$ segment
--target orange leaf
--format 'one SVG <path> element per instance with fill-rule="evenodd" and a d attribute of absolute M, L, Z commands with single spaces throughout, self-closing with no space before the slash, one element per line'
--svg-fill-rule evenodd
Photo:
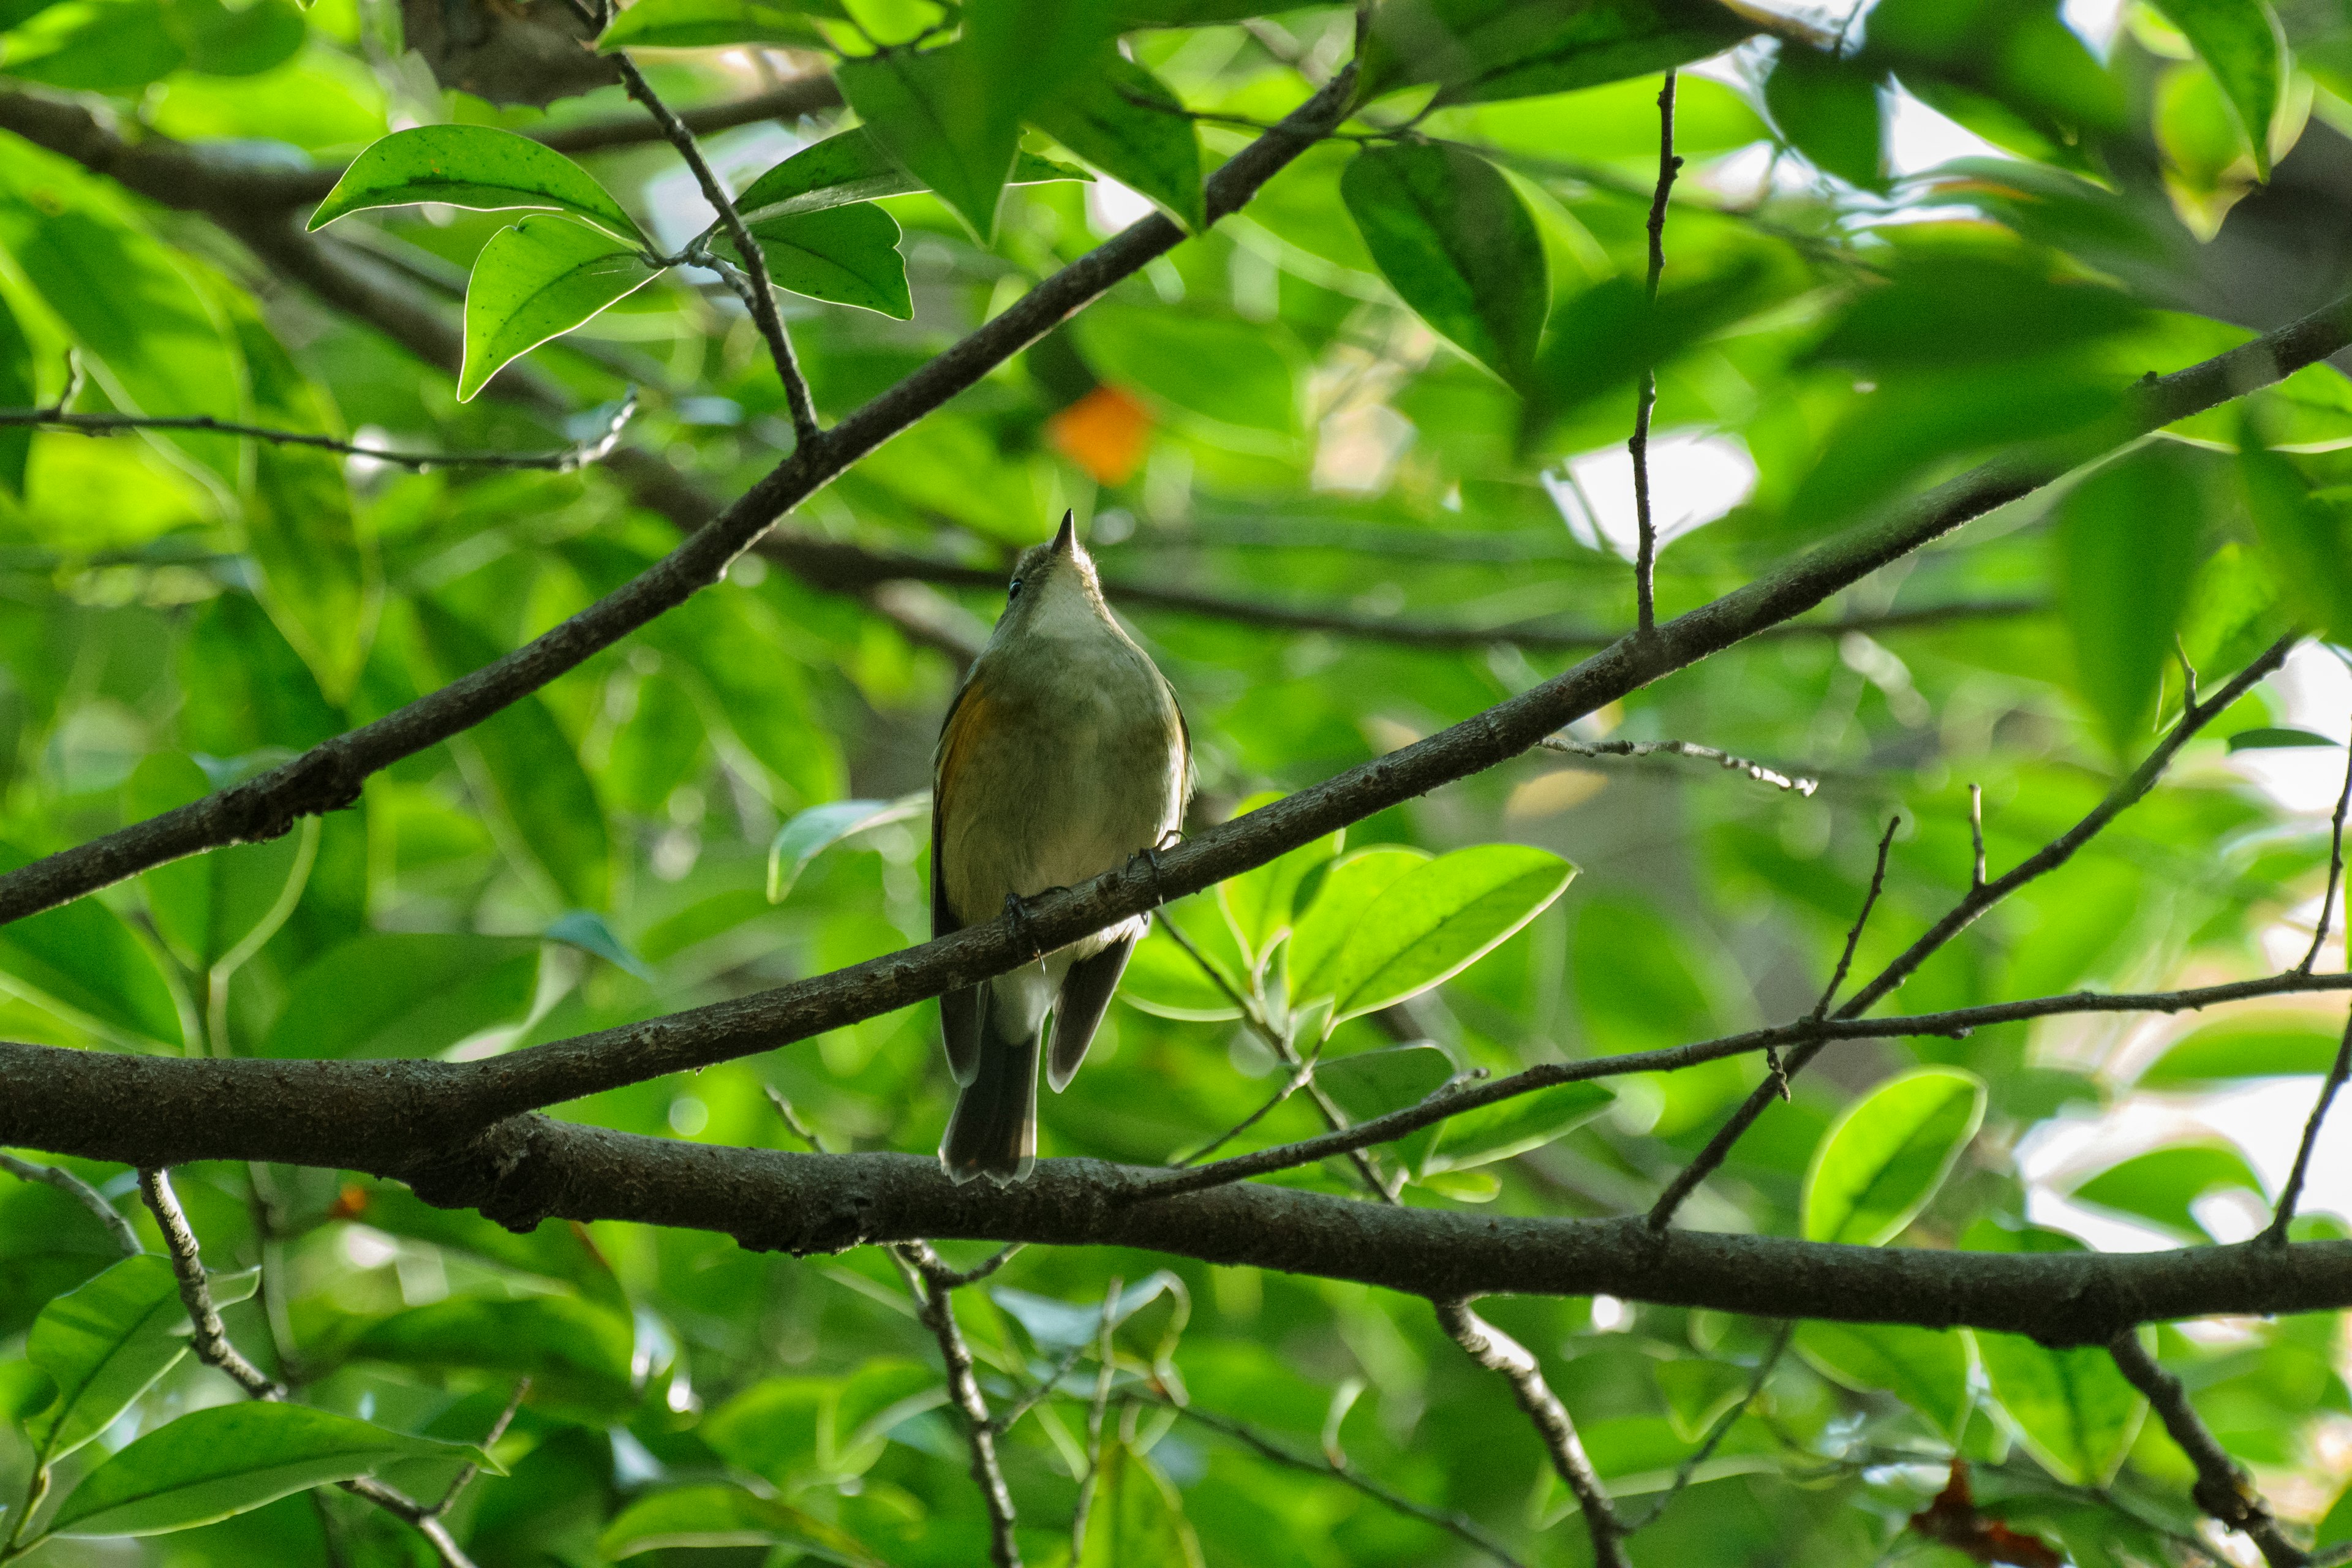
<path fill-rule="evenodd" d="M 1053 447 L 1104 485 L 1118 485 L 1131 478 L 1145 455 L 1153 424 L 1150 412 L 1135 397 L 1116 387 L 1103 384 L 1051 416 L 1045 427 Z"/>

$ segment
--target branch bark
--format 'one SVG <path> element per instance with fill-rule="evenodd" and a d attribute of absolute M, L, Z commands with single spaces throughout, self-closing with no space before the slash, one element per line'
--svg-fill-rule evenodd
<path fill-rule="evenodd" d="M 2243 1533 L 2254 1542 L 2269 1568 L 2304 1568 L 2312 1559 L 2283 1535 L 2263 1500 L 2197 1414 L 2181 1382 L 2161 1367 L 2141 1346 L 2137 1329 L 2117 1334 L 2107 1348 L 2121 1372 L 2148 1400 L 2172 1437 L 2192 1463 L 2199 1476 L 2191 1493 L 2200 1507 L 2228 1529 Z"/>

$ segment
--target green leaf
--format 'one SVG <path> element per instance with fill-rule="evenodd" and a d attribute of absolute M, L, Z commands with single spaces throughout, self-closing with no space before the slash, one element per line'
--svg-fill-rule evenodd
<path fill-rule="evenodd" d="M 561 942 L 600 957 L 640 979 L 652 981 L 654 973 L 619 938 L 604 917 L 591 910 L 578 910 L 568 911 L 552 921 L 542 934 L 546 941 Z"/>
<path fill-rule="evenodd" d="M 1028 121 L 1097 168 L 1152 200 L 1191 234 L 1207 226 L 1197 132 L 1180 98 L 1147 69 L 1111 49 L 1097 56 L 1060 90 L 1031 105 Z"/>
<path fill-rule="evenodd" d="M 2322 747 L 2330 748 L 2337 746 L 2337 742 L 2325 736 L 2296 729 L 2264 727 L 2238 731 L 2228 738 L 2228 750 L 2232 753 L 2247 750 Z"/>
<path fill-rule="evenodd" d="M 2173 1044 L 2138 1079 L 2137 1088 L 2153 1090 L 2197 1089 L 2239 1080 L 2276 1077 L 2321 1076 L 2329 1071 L 2340 1047 L 2342 1029 L 2309 1014 L 2290 1012 L 2238 1014 L 2203 1025 Z"/>
<path fill-rule="evenodd" d="M 2097 470 L 2069 493 L 2061 504 L 2055 535 L 2062 604 L 2075 654 L 2077 689 L 2118 754 L 2128 754 L 2147 734 L 2166 666 L 2174 658 L 2176 632 L 2188 602 L 2210 492 L 2200 455 L 2179 444 L 2158 440 Z"/>
<path fill-rule="evenodd" d="M 415 1437 L 310 1406 L 273 1401 L 257 1401 L 193 1411 L 139 1438 L 93 1469 L 61 1506 L 48 1528 L 62 1536 L 152 1535 L 212 1523 L 308 1488 L 368 1475 L 395 1461 L 421 1458 L 468 1462 L 502 1473 L 478 1448 Z"/>
<path fill-rule="evenodd" d="M 302 47 L 308 31 L 300 11 L 287 0 L 257 0 L 234 9 L 219 0 L 167 0 L 163 13 L 165 27 L 186 52 L 189 67 L 198 72 L 225 77 L 249 77 L 270 71 L 292 58 Z"/>
<path fill-rule="evenodd" d="M 1739 255 L 1719 269 L 1694 276 L 1672 271 L 1655 301 L 1648 300 L 1642 283 L 1627 276 L 1604 279 L 1563 302 L 1552 318 L 1527 386 L 1520 433 L 1522 447 L 1532 447 L 1549 435 L 1553 426 L 1595 400 L 1629 385 L 1645 367 L 1663 367 L 1698 343 L 1768 303 L 1777 293 L 1765 268 Z"/>
<path fill-rule="evenodd" d="M 1612 1090 L 1595 1083 L 1579 1081 L 1556 1085 L 1457 1116 L 1442 1124 L 1434 1154 L 1422 1163 L 1428 1172 L 1460 1171 L 1511 1158 L 1558 1140 L 1607 1109 L 1616 1098 Z"/>
<path fill-rule="evenodd" d="M 842 61 L 835 72 L 845 97 L 886 153 L 949 205 L 983 246 L 992 241 L 999 197 L 1011 172 L 1019 126 L 992 92 L 976 51 L 966 42 L 921 52 L 903 50 Z"/>
<path fill-rule="evenodd" d="M 750 226 L 776 286 L 809 297 L 875 311 L 897 320 L 911 319 L 912 308 L 903 258 L 897 247 L 901 230 L 893 216 L 870 204 L 856 204 L 761 219 Z M 734 255 L 732 241 L 722 241 L 720 248 Z"/>
<path fill-rule="evenodd" d="M 186 1352 L 189 1322 L 171 1263 L 159 1256 L 129 1258 L 44 1307 L 26 1338 L 25 1356 L 48 1377 L 58 1392 L 55 1400 L 27 1422 L 27 1433 L 43 1465 L 67 1457 L 105 1429 Z"/>
<path fill-rule="evenodd" d="M 1106 380 L 1224 426 L 1292 437 L 1300 431 L 1298 357 L 1280 332 L 1234 317 L 1105 305 L 1085 311 L 1076 325 L 1086 359 Z"/>
<path fill-rule="evenodd" d="M 1437 82 L 1439 104 L 1489 101 L 1558 93 L 1672 68 L 1718 52 L 1756 32 L 1754 26 L 1711 0 L 1591 0 L 1582 5 L 1561 5 L 1544 0 L 1391 0 L 1376 10 L 1360 92 L 1365 101 L 1414 83 Z"/>
<path fill-rule="evenodd" d="M 1181 1494 L 1147 1458 L 1130 1449 L 1124 1440 L 1106 1442 L 1084 1540 L 1073 1568 L 1123 1568 L 1148 1563 L 1156 1568 L 1202 1568 L 1203 1558 L 1199 1542 L 1184 1513 Z"/>
<path fill-rule="evenodd" d="M 10 37 L 6 70 L 12 76 L 68 90 L 126 92 L 147 86 L 187 64 L 186 51 L 169 26 L 165 6 L 152 0 L 89 0 L 41 8 L 30 26 Z"/>
<path fill-rule="evenodd" d="M 2315 631 L 2339 640 L 2352 636 L 2352 569 L 2342 517 L 2335 504 L 2311 492 L 2293 461 L 2249 438 L 2244 442 L 2237 468 L 2261 550 L 2282 596 Z"/>
<path fill-rule="evenodd" d="M 1810 1320 L 1798 1326 L 1792 1342 L 1801 1354 L 1826 1377 L 1850 1389 L 1890 1393 L 1952 1441 L 1958 1441 L 1972 1405 L 1969 1387 L 1970 1337 L 1965 1329 L 1939 1332 L 1906 1325 L 1846 1323 Z"/>
<path fill-rule="evenodd" d="M 567 1297 L 541 1296 L 511 1300 L 456 1297 L 401 1312 L 369 1325 L 350 1346 L 352 1356 L 424 1367 L 465 1368 L 530 1376 L 535 1392 L 599 1406 L 625 1405 L 631 1401 L 635 1332 L 629 1319 L 605 1308 Z"/>
<path fill-rule="evenodd" d="M 38 397 L 31 346 L 5 298 L 0 294 L 0 407 L 28 408 L 35 405 Z M 0 427 L 0 489 L 22 500 L 25 496 L 33 430 L 28 426 Z"/>
<path fill-rule="evenodd" d="M 1383 275 L 1403 300 L 1432 327 L 1509 384 L 1522 384 L 1532 365 L 1549 297 L 1545 254 L 1532 216 L 1508 180 L 1482 157 L 1454 144 L 1406 143 L 1366 150 L 1349 163 L 1339 183 L 1343 200 Z"/>
<path fill-rule="evenodd" d="M 805 148 L 764 173 L 737 197 L 737 207 L 749 223 L 920 191 L 927 187 L 893 160 L 862 126 L 833 136 Z M 1007 184 L 1024 184 L 1058 181 L 1093 181 L 1084 170 L 1025 152 L 1017 152 Z"/>
<path fill-rule="evenodd" d="M 2126 115 L 2119 83 L 2052 6 L 2009 5 L 2008 0 L 1883 0 L 1871 13 L 1864 56 L 1877 67 L 1893 66 L 1914 93 L 1970 118 L 1970 109 L 1989 99 L 2012 123 L 2044 140 L 2035 151 L 2063 160 L 2065 149 L 2091 135 L 2122 130 Z"/>
<path fill-rule="evenodd" d="M 1437 1046 L 1423 1043 L 1382 1048 L 1324 1061 L 1318 1068 L 1314 1080 L 1355 1123 L 1420 1103 L 1456 1075 L 1452 1058 Z M 1417 1131 L 1391 1145 L 1398 1157 L 1415 1173 L 1421 1173 L 1440 1135 L 1439 1126 Z"/>
<path fill-rule="evenodd" d="M 2278 20 L 2264 0 L 2153 0 L 2157 9 L 2185 35 L 2220 84 L 2238 119 L 2252 157 L 2258 180 L 2268 180 L 2270 172 L 2270 130 L 2279 103 L 2284 77 L 2284 39 Z"/>
<path fill-rule="evenodd" d="M 2128 1215 L 2187 1239 L 2214 1239 L 2192 1213 L 2192 1205 L 2211 1192 L 2240 1188 L 2263 1197 L 2263 1184 L 2234 1146 L 2209 1143 L 2163 1149 L 2121 1162 L 2077 1186 L 2071 1194 L 2075 1200 Z"/>
<path fill-rule="evenodd" d="M 1345 836 L 1342 830 L 1318 837 L 1218 885 L 1216 898 L 1253 969 L 1263 965 L 1276 945 L 1292 931 L 1297 892 L 1303 879 L 1317 868 L 1332 859 L 1341 849 Z M 1247 797 L 1234 808 L 1234 819 L 1284 798 L 1281 792 L 1272 790 Z"/>
<path fill-rule="evenodd" d="M 1894 1238 L 1926 1207 L 1981 1123 L 1989 1096 L 1982 1079 L 1961 1069 L 1937 1067 L 1916 1069 L 1891 1079 L 1851 1104 L 1818 1145 L 1804 1182 L 1802 1233 L 1807 1240 L 1878 1246 Z"/>
<path fill-rule="evenodd" d="M 646 264 L 636 247 L 561 217 L 537 216 L 493 237 L 476 259 L 466 295 L 464 362 L 458 383 L 459 401 L 471 400 L 500 367 L 535 346 L 578 326 L 659 276 L 659 269 Z"/>
<path fill-rule="evenodd" d="M 749 44 L 776 44 L 806 48 L 830 48 L 830 42 L 800 6 L 771 3 L 767 0 L 638 0 L 615 16 L 598 39 L 597 48 L 605 54 L 630 47 L 694 47 Z"/>
<path fill-rule="evenodd" d="M 2022 1336 L 1979 1331 L 1974 1336 L 1995 1397 L 2011 1417 L 2030 1452 L 2054 1478 L 2071 1486 L 2104 1486 L 2116 1471 L 2147 1411 L 2146 1401 L 2125 1378 L 2103 1346 L 2052 1350 Z"/>
<path fill-rule="evenodd" d="M 1392 883 L 1433 858 L 1424 850 L 1404 846 L 1382 846 L 1360 851 L 1336 862 L 1325 876 L 1309 909 L 1299 918 L 1286 953 L 1290 994 L 1295 1006 L 1333 994 L 1326 973 L 1367 910 Z"/>
<path fill-rule="evenodd" d="M 226 847 L 152 868 L 140 876 L 156 931 L 184 963 L 199 972 L 238 964 L 282 925 L 307 881 L 319 839 L 319 820 L 311 816 L 291 832 L 264 843 Z M 178 752 L 158 752 L 142 760 L 125 786 L 126 816 L 142 820 L 212 794 L 213 781 L 191 758 Z"/>
<path fill-rule="evenodd" d="M 530 208 L 567 212 L 633 246 L 643 244 L 642 234 L 615 199 L 582 167 L 563 154 L 520 134 L 481 125 L 439 125 L 400 131 L 373 142 L 359 154 L 308 221 L 311 231 L 349 214 L 373 208 L 429 202 L 480 210 Z"/>
<path fill-rule="evenodd" d="M 184 1042 L 180 1007 L 153 952 L 121 919 L 96 899 L 84 898 L 0 927 L 0 984 L 47 1007 L 81 1017 L 131 1038 L 177 1047 Z M 0 843 L 0 873 L 30 864 L 33 857 Z"/>
<path fill-rule="evenodd" d="M 597 1537 L 597 1552 L 604 1559 L 617 1561 L 656 1550 L 787 1546 L 830 1561 L 875 1565 L 881 1562 L 845 1531 L 787 1504 L 731 1485 L 710 1484 L 655 1492 L 630 1504 Z"/>
<path fill-rule="evenodd" d="M 822 852 L 845 839 L 872 828 L 920 816 L 931 809 L 930 792 L 922 790 L 891 801 L 856 800 L 830 803 L 801 812 L 783 823 L 769 846 L 767 889 L 770 902 L 782 902 L 811 863 Z"/>
<path fill-rule="evenodd" d="M 537 988 L 540 945 L 535 940 L 436 933 L 408 932 L 366 934 L 332 950 L 299 973 L 257 1054 L 274 1058 L 361 1058 L 433 1056 L 488 1028 L 521 1022 Z"/>
<path fill-rule="evenodd" d="M 1457 850 L 1406 872 L 1361 911 L 1353 928 L 1328 963 L 1313 973 L 1294 1003 L 1310 1002 L 1327 994 L 1334 999 L 1332 1025 L 1410 997 L 1451 977 L 1515 932 L 1559 896 L 1576 873 L 1576 867 L 1552 852 L 1527 846 L 1496 844 Z"/>
<path fill-rule="evenodd" d="M 1207 960 L 1217 965 L 1235 990 L 1246 994 L 1247 959 L 1239 952 L 1230 921 L 1218 918 L 1202 901 L 1189 901 L 1158 910 L 1150 930 L 1136 946 L 1118 993 L 1122 1000 L 1146 1013 L 1180 1021 L 1208 1022 L 1238 1019 L 1243 1013 L 1226 992 L 1219 986 L 1161 926 L 1175 921 Z"/>
<path fill-rule="evenodd" d="M 309 666 L 330 703 L 347 701 L 375 634 L 382 591 L 372 541 L 362 532 L 341 458 L 328 451 L 271 442 L 254 442 L 244 518 L 245 545 L 263 574 L 258 595 L 282 634 Z M 252 418 L 266 426 L 331 436 L 341 434 L 339 422 L 321 392 L 307 381 L 248 300 L 231 292 L 222 304 L 244 358 Z"/>
<path fill-rule="evenodd" d="M 1880 191 L 1885 187 L 1884 116 L 1876 74 L 1859 64 L 1784 40 L 1765 88 L 1765 102 L 1786 141 L 1816 167 L 1859 188 Z"/>

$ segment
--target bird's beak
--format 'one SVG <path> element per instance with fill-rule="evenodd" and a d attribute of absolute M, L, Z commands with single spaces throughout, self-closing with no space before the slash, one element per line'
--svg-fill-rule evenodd
<path fill-rule="evenodd" d="M 1076 546 L 1076 538 L 1075 531 L 1074 510 L 1066 510 L 1053 542 L 1053 552 L 1056 554 L 1070 554 Z"/>

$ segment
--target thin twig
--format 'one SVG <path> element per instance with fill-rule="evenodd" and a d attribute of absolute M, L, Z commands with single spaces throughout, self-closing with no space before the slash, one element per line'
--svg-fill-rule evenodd
<path fill-rule="evenodd" d="M 1657 395 L 1655 365 L 1645 363 L 1641 377 L 1633 434 L 1627 444 L 1633 471 L 1638 537 L 1635 570 L 1638 634 L 1646 637 L 1655 630 L 1654 571 L 1657 545 L 1647 461 L 1651 420 Z M 1648 258 L 1645 290 L 1648 300 L 1654 307 L 1664 263 L 1664 234 L 1671 190 L 1684 160 L 1674 153 L 1674 121 L 1676 73 L 1669 69 L 1664 75 L 1657 102 L 1660 115 L 1660 152 L 1655 188 L 1647 221 Z"/>
<path fill-rule="evenodd" d="M 2306 1568 L 2311 1557 L 2284 1538 L 2247 1474 L 2237 1466 L 2197 1414 L 2182 1384 L 2146 1352 L 2136 1328 L 2120 1331 L 2106 1346 L 2120 1371 L 2149 1401 L 2173 1438 L 2198 1471 L 2191 1496 L 2200 1507 L 2226 1528 L 2245 1534 L 2254 1542 L 2269 1568 Z"/>
<path fill-rule="evenodd" d="M 1015 1513 L 996 1451 L 995 1432 L 971 1353 L 954 1317 L 951 1293 L 956 1277 L 926 1242 L 916 1240 L 888 1249 L 916 1298 L 921 1321 L 932 1331 L 941 1352 L 951 1401 L 966 1418 L 971 1477 L 979 1489 L 990 1521 L 991 1561 L 997 1568 L 1023 1568 L 1014 1528 Z"/>
<path fill-rule="evenodd" d="M 362 1477 L 338 1483 L 344 1490 L 369 1502 L 411 1525 L 425 1538 L 440 1559 L 444 1568 L 474 1568 L 474 1564 L 438 1515 L 438 1511 L 420 1504 L 394 1487 L 370 1477 Z"/>
<path fill-rule="evenodd" d="M 2336 1094 L 2352 1074 L 2352 1016 L 2348 1017 L 2337 1051 L 2305 1126 L 2293 1166 L 2277 1201 L 2274 1215 L 2259 1239 L 2270 1245 L 2284 1246 L 2305 1184 L 2318 1136 Z"/>
<path fill-rule="evenodd" d="M 1086 1472 L 1081 1479 L 1071 1526 L 1071 1560 L 1074 1563 L 1083 1560 L 1087 1527 L 1098 1481 L 1108 1401 L 1115 1375 L 1115 1314 L 1123 1282 L 1115 1276 L 1108 1284 L 1097 1339 L 1098 1365 L 1095 1387 L 1089 1404 L 1087 1427 Z"/>
<path fill-rule="evenodd" d="M 2136 770 L 2120 782 L 2078 823 L 2000 878 L 1975 887 L 1941 919 L 1836 1011 L 1840 1019 L 1855 1018 L 1901 985 L 1925 961 L 2016 889 L 2063 866 L 2080 847 L 2153 789 L 2180 751 L 2208 722 L 2281 667 L 2298 637 L 2291 633 L 2274 642 L 2204 704 L 2184 710 L 2182 716 Z M 1646 1219 L 1652 1230 L 1663 1229 L 1690 1194 L 1722 1164 L 1739 1138 L 1780 1092 L 1780 1085 L 1769 1081 L 1753 1089 L 1692 1162 L 1670 1182 Z M 1825 1043 L 1817 1039 L 1793 1052 L 1786 1066 L 1789 1074 L 1801 1071 Z"/>
<path fill-rule="evenodd" d="M 1592 1546 L 1596 1568 L 1631 1568 L 1622 1545 L 1624 1529 L 1612 1510 L 1607 1491 L 1591 1465 L 1568 1411 L 1549 1388 L 1533 1354 L 1517 1341 L 1478 1316 L 1465 1300 L 1433 1302 L 1441 1326 L 1472 1358 L 1509 1383 L 1518 1404 L 1535 1426 L 1554 1468 L 1578 1500 Z"/>
<path fill-rule="evenodd" d="M 1166 1399 L 1152 1399 L 1162 1407 L 1176 1410 L 1183 1417 L 1241 1442 L 1268 1460 L 1306 1474 L 1335 1479 L 1395 1510 L 1444 1531 L 1508 1568 L 1528 1568 L 1502 1542 L 1465 1515 L 1421 1504 L 1373 1481 L 1351 1467 L 1308 1458 L 1294 1453 L 1244 1423 Z"/>
<path fill-rule="evenodd" d="M 66 352 L 67 376 L 58 396 L 48 411 L 51 416 L 64 416 L 78 397 L 86 382 L 87 371 L 78 349 L 70 347 Z"/>
<path fill-rule="evenodd" d="M 1969 785 L 1969 821 L 1972 847 L 1971 891 L 1981 889 L 1986 884 L 1988 868 L 1983 828 L 1982 807 L 1982 789 L 1979 784 L 1972 782 Z"/>
<path fill-rule="evenodd" d="M 1850 929 L 1832 976 L 1810 1016 L 1817 1022 L 1827 1016 L 1830 1005 L 1843 984 L 1868 920 L 1883 890 L 1892 841 L 1900 825 L 1900 813 L 1892 816 L 1877 847 L 1874 872 L 1855 921 Z"/>
<path fill-rule="evenodd" d="M 1809 797 L 1820 788 L 1819 779 L 1788 774 L 1755 762 L 1707 746 L 1675 740 L 1645 742 L 1611 741 L 1586 742 L 1563 736 L 1550 736 L 1539 742 L 1543 749 L 1563 754 L 1590 758 L 1615 757 L 1643 758 L 1654 755 L 1676 755 L 1714 762 L 1727 771 L 1739 772 L 1756 782 Z"/>
<path fill-rule="evenodd" d="M 816 1133 L 807 1126 L 798 1115 L 788 1098 L 772 1083 L 763 1087 L 766 1095 L 789 1130 L 808 1145 L 812 1152 L 825 1153 Z"/>
<path fill-rule="evenodd" d="M 0 409 L 0 426 L 29 426 L 58 429 L 96 437 L 136 430 L 201 432 L 306 447 L 423 472 L 445 468 L 475 468 L 570 473 L 600 461 L 611 453 L 637 408 L 637 390 L 631 386 L 604 430 L 596 437 L 557 451 L 542 453 L 461 452 L 450 453 L 413 452 L 373 447 L 317 434 L 260 426 L 204 416 L 161 416 L 62 413 L 55 409 Z"/>
<path fill-rule="evenodd" d="M 2329 934 L 2333 911 L 2344 870 L 2344 835 L 2348 807 L 2352 807 L 2352 741 L 2347 741 L 2347 763 L 2344 784 L 2331 817 L 2331 854 L 2326 889 L 2322 900 L 2312 943 L 2298 967 L 2306 973 L 2312 970 Z"/>
<path fill-rule="evenodd" d="M 1786 1352 L 1793 1333 L 1794 1322 L 1782 1322 L 1769 1350 L 1759 1362 L 1742 1397 L 1717 1419 L 1698 1448 L 1679 1466 L 1670 1484 L 1637 1519 L 1625 1521 L 1622 1531 L 1630 1536 L 1656 1521 L 1677 1494 L 1685 1489 L 1697 1472 L 1712 1457 L 1735 1424 L 1748 1412 Z"/>
<path fill-rule="evenodd" d="M 487 1454 L 502 1439 L 528 1395 L 532 1381 L 527 1376 L 520 1380 L 510 1399 L 477 1446 Z M 435 1517 L 445 1516 L 479 1473 L 481 1467 L 469 1462 L 462 1466 L 438 1501 L 431 1505 L 425 1512 Z"/>
<path fill-rule="evenodd" d="M 103 1195 L 79 1176 L 62 1167 L 29 1162 L 0 1152 L 0 1168 L 24 1180 L 41 1182 L 57 1188 L 76 1199 L 105 1226 L 111 1238 L 126 1257 L 138 1256 L 145 1250 L 131 1222 Z"/>
<path fill-rule="evenodd" d="M 287 1395 L 284 1387 L 264 1373 L 230 1343 L 210 1294 L 198 1244 L 164 1170 L 144 1168 L 138 1173 L 142 1195 L 162 1231 L 179 1286 L 179 1292 L 194 1329 L 190 1347 L 201 1361 L 224 1372 L 257 1400 L 281 1400 Z"/>

